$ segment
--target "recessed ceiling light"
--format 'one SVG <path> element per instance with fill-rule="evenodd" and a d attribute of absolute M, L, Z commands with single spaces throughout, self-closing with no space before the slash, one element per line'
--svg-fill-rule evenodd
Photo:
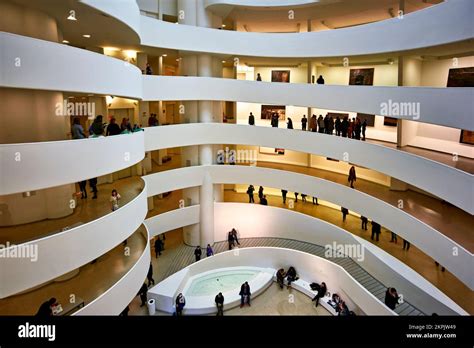
<path fill-rule="evenodd" d="M 85 38 L 89 38 L 92 36 L 88 34 L 83 34 L 85 35 L 81 35 Z"/>
<path fill-rule="evenodd" d="M 226 63 L 226 61 L 224 60 L 222 60 L 222 63 Z"/>
<path fill-rule="evenodd" d="M 71 43 L 67 40 L 62 40 L 63 43 L 67 44 Z"/>
<path fill-rule="evenodd" d="M 166 57 L 167 57 L 167 54 L 164 54 L 161 56 Z"/>

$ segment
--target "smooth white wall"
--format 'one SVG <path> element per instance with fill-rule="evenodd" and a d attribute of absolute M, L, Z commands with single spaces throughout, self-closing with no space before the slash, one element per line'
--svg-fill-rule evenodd
<path fill-rule="evenodd" d="M 111 173 L 131 166 L 141 161 L 144 157 L 144 131 L 131 134 L 126 134 L 109 137 L 93 138 L 74 140 L 46 142 L 0 145 L 0 166 L 2 170 L 0 180 L 0 195 L 29 191 L 73 183 Z"/>
<path fill-rule="evenodd" d="M 5 87 L 89 93 L 140 98 L 141 94 L 141 71 L 135 66 L 127 62 L 86 50 L 61 44 L 8 33 L 0 33 L 0 49 L 3 55 L 4 62 L 12 62 L 8 64 L 4 63 L 0 64 L 0 86 Z M 52 57 L 61 57 L 61 59 L 52 59 Z"/>

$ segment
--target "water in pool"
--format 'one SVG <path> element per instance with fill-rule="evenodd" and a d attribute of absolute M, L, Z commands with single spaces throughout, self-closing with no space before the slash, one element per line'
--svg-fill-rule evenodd
<path fill-rule="evenodd" d="M 239 270 L 231 271 L 230 270 L 210 274 L 194 279 L 185 294 L 189 296 L 203 296 L 216 295 L 220 292 L 228 291 L 234 289 L 240 292 L 240 286 L 246 281 L 250 281 L 256 277 L 259 272 L 250 270 Z"/>

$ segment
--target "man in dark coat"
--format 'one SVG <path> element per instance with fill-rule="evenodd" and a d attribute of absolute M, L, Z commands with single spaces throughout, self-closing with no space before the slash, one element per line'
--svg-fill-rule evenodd
<path fill-rule="evenodd" d="M 241 303 L 240 307 L 242 308 L 246 302 L 250 307 L 251 306 L 250 301 L 251 294 L 250 287 L 247 281 L 246 283 L 242 284 L 239 294 L 241 297 Z"/>
<path fill-rule="evenodd" d="M 200 246 L 197 246 L 194 252 L 196 262 L 200 260 L 202 254 L 202 250 L 201 250 Z"/>

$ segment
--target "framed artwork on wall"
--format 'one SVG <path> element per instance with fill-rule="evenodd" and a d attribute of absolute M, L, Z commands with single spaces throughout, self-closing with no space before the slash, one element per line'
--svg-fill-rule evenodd
<path fill-rule="evenodd" d="M 259 148 L 259 153 L 263 154 L 272 155 L 284 155 L 285 153 L 285 149 L 279 148 L 260 147 Z"/>
<path fill-rule="evenodd" d="M 290 81 L 290 70 L 272 70 L 271 78 L 271 82 L 280 82 L 289 83 Z"/>
<path fill-rule="evenodd" d="M 279 117 L 279 120 L 285 120 L 286 107 L 283 105 L 277 106 L 279 105 L 262 105 L 261 108 L 261 119 L 270 120 L 271 120 L 273 113 L 277 113 Z"/>
<path fill-rule="evenodd" d="M 359 118 L 362 124 L 363 123 L 365 119 L 367 122 L 367 126 L 372 127 L 374 127 L 375 123 L 375 115 L 370 114 L 358 113 L 357 114 L 357 118 Z"/>
<path fill-rule="evenodd" d="M 374 72 L 374 68 L 369 68 L 365 69 L 350 69 L 349 85 L 373 85 Z"/>
<path fill-rule="evenodd" d="M 466 68 L 458 68 L 450 69 L 448 76 L 447 87 L 474 87 L 474 67 L 468 67 Z"/>
<path fill-rule="evenodd" d="M 385 115 L 384 120 L 384 126 L 388 126 L 395 127 L 397 126 L 397 118 L 387 117 Z"/>
<path fill-rule="evenodd" d="M 347 113 L 340 113 L 328 112 L 327 115 L 331 117 L 332 117 L 335 121 L 337 117 L 339 117 L 341 121 L 342 120 L 345 118 L 349 116 L 349 114 Z"/>
<path fill-rule="evenodd" d="M 462 130 L 461 129 L 460 142 L 465 144 L 474 145 L 474 131 Z"/>

